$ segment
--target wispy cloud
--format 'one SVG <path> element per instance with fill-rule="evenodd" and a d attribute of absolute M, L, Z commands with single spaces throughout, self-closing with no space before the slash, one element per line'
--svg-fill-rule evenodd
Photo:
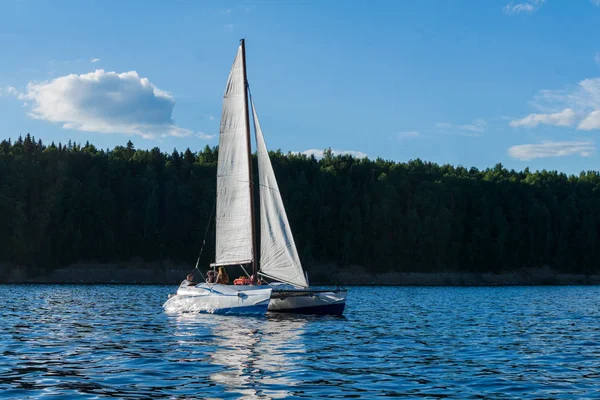
<path fill-rule="evenodd" d="M 234 27 L 234 25 L 232 24 L 225 24 L 224 27 L 224 29 L 228 30 L 232 30 Z"/>
<path fill-rule="evenodd" d="M 120 73 L 99 70 L 81 75 L 71 74 L 40 83 L 30 81 L 25 92 L 21 93 L 12 87 L 8 87 L 8 92 L 31 105 L 30 117 L 56 123 L 62 123 L 62 128 L 105 133 L 120 133 L 132 135 L 139 135 L 145 138 L 154 138 L 160 136 L 184 137 L 194 135 L 209 139 L 213 136 L 177 126 L 172 117 L 172 111 L 175 105 L 175 101 L 172 95 L 158 88 L 147 79 L 140 77 L 136 71 Z"/>
<path fill-rule="evenodd" d="M 597 6 L 600 6 L 600 0 L 591 0 L 591 3 Z"/>
<path fill-rule="evenodd" d="M 400 141 L 414 139 L 422 138 L 424 137 L 420 132 L 416 131 L 407 131 L 403 132 L 400 132 L 396 135 L 396 139 Z"/>
<path fill-rule="evenodd" d="M 577 129 L 584 130 L 589 130 L 600 129 L 600 110 L 596 110 L 591 112 L 580 122 L 580 123 L 577 128 Z"/>
<path fill-rule="evenodd" d="M 438 133 L 459 135 L 464 136 L 476 137 L 483 136 L 486 130 L 487 126 L 487 122 L 483 119 L 475 119 L 471 124 L 466 124 L 462 125 L 445 122 L 435 123 L 434 128 Z"/>
<path fill-rule="evenodd" d="M 90 59 L 91 64 L 92 63 L 96 63 L 100 61 L 100 59 L 98 58 L 94 58 Z"/>
<path fill-rule="evenodd" d="M 82 60 L 83 59 L 79 58 L 75 60 L 62 59 L 64 60 L 58 59 L 52 59 L 47 62 L 51 66 L 64 66 L 74 64 L 81 63 Z"/>
<path fill-rule="evenodd" d="M 511 121 L 510 125 L 514 127 L 525 126 L 533 127 L 542 124 L 561 126 L 575 126 L 580 130 L 587 130 L 600 129 L 600 78 L 594 78 L 592 79 L 586 79 L 580 82 L 575 86 L 560 90 L 542 90 L 536 95 L 531 103 L 533 107 L 544 113 L 538 113 L 530 114 L 523 118 Z"/>
<path fill-rule="evenodd" d="M 549 157 L 557 157 L 574 155 L 578 155 L 584 157 L 590 157 L 596 150 L 596 145 L 591 141 L 544 141 L 540 144 L 526 144 L 513 146 L 509 148 L 508 152 L 511 157 L 521 160 L 530 160 Z"/>
<path fill-rule="evenodd" d="M 523 126 L 530 127 L 534 127 L 541 124 L 560 126 L 570 126 L 575 121 L 576 115 L 574 111 L 571 108 L 567 108 L 560 112 L 548 114 L 531 114 L 521 119 L 511 121 L 509 126 L 516 127 Z"/>
<path fill-rule="evenodd" d="M 6 89 L 6 93 L 14 96 L 22 100 L 23 98 L 19 97 L 21 96 L 17 89 L 11 86 L 8 86 Z"/>
<path fill-rule="evenodd" d="M 532 13 L 544 4 L 546 0 L 529 0 L 522 2 L 516 2 L 512 1 L 505 6 L 503 10 L 505 14 L 509 15 L 513 15 L 523 13 Z"/>
<path fill-rule="evenodd" d="M 349 150 L 338 150 L 332 149 L 332 153 L 335 155 L 350 155 L 357 158 L 365 158 L 369 156 L 367 154 L 359 151 Z M 303 154 L 309 156 L 315 156 L 315 158 L 319 159 L 323 158 L 324 150 L 311 149 L 303 151 L 296 153 Z"/>
<path fill-rule="evenodd" d="M 0 88 L 0 96 L 5 95 L 11 95 L 18 98 L 19 94 L 18 90 L 15 88 L 11 86 L 6 86 L 5 89 Z"/>

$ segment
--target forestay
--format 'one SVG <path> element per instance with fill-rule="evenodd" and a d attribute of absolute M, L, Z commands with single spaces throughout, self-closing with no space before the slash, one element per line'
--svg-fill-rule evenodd
<path fill-rule="evenodd" d="M 304 287 L 308 286 L 297 251 L 279 190 L 253 102 L 252 108 L 256 134 L 260 195 L 260 217 L 261 245 L 260 270 L 263 275 L 299 286 Z"/>
<path fill-rule="evenodd" d="M 251 262 L 253 258 L 252 227 L 249 175 L 249 151 L 246 136 L 246 121 L 244 67 L 242 52 L 242 47 L 240 46 L 231 69 L 224 95 L 221 120 L 217 174 L 216 233 L 216 264 L 235 264 Z"/>

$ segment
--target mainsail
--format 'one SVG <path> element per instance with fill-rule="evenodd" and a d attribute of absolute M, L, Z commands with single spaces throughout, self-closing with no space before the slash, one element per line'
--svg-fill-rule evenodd
<path fill-rule="evenodd" d="M 253 102 L 252 107 L 256 136 L 259 178 L 261 242 L 260 273 L 268 277 L 299 286 L 308 287 L 294 241 L 280 193 L 263 136 Z"/>
<path fill-rule="evenodd" d="M 241 264 L 253 262 L 253 255 L 251 195 L 249 163 L 249 142 L 246 137 L 247 127 L 245 78 L 242 46 L 240 45 L 230 73 L 224 95 L 221 120 L 217 174 L 216 231 L 216 265 Z"/>

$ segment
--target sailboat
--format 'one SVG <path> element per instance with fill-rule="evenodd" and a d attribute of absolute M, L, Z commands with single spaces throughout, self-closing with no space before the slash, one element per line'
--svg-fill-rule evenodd
<path fill-rule="evenodd" d="M 345 307 L 347 291 L 342 289 L 330 290 L 318 290 L 309 288 L 308 277 L 302 266 L 291 230 L 273 169 L 271 163 L 254 104 L 251 99 L 257 147 L 257 153 L 259 177 L 261 250 L 260 255 L 260 269 L 258 274 L 267 279 L 274 280 L 271 284 L 273 290 L 268 310 L 272 312 L 285 312 L 290 313 L 342 315 Z"/>
<path fill-rule="evenodd" d="M 329 290 L 310 289 L 308 281 L 308 277 L 302 266 L 270 159 L 254 103 L 250 96 L 257 149 L 259 184 L 260 226 L 260 269 L 257 273 L 264 278 L 272 280 L 271 286 L 273 290 L 268 308 L 269 312 L 282 312 L 293 313 L 342 315 L 345 307 L 347 291 L 343 289 Z"/>
<path fill-rule="evenodd" d="M 248 277 L 234 280 L 234 285 L 199 284 L 192 288 L 179 288 L 177 293 L 165 305 L 179 296 L 178 303 L 184 300 L 190 303 L 183 306 L 195 309 L 220 305 L 229 290 L 240 293 L 236 313 L 245 313 L 246 309 L 256 313 L 258 305 L 273 312 L 341 315 L 345 307 L 347 291 L 343 289 L 329 290 L 318 290 L 309 287 L 307 274 L 302 267 L 265 142 L 254 103 L 250 95 L 246 74 L 245 42 L 242 38 L 226 85 L 221 120 L 217 174 L 216 230 L 216 260 L 212 268 L 240 266 Z M 257 266 L 256 248 L 254 192 L 250 138 L 249 102 L 251 105 L 257 149 L 260 222 L 260 262 Z M 269 299 L 266 304 L 260 299 L 268 292 Z M 211 297 L 200 294 L 211 290 Z M 252 267 L 252 274 L 247 273 L 246 267 Z M 266 286 L 260 277 L 270 282 Z M 213 312 L 220 312 L 217 307 Z M 189 297 L 196 293 L 194 299 Z"/>
<path fill-rule="evenodd" d="M 213 283 L 201 283 L 191 286 L 184 281 L 177 291 L 176 295 L 170 297 L 163 306 L 166 311 L 179 312 L 186 311 L 222 314 L 240 314 L 265 315 L 270 299 L 272 287 L 257 285 L 253 196 L 254 190 L 251 165 L 250 127 L 248 113 L 248 90 L 245 63 L 245 41 L 241 42 L 231 69 L 224 94 L 220 127 L 219 149 L 217 171 L 216 225 L 216 258 L 211 268 L 240 266 L 245 270 L 244 266 L 252 265 L 253 279 L 246 285 L 229 285 Z"/>

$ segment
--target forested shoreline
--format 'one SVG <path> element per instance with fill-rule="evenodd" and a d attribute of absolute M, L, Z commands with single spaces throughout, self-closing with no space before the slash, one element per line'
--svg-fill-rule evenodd
<path fill-rule="evenodd" d="M 360 159 L 347 155 L 334 156 L 329 149 L 322 159 L 289 153 L 271 152 L 271 158 L 301 258 L 308 272 L 319 276 L 318 265 L 361 266 L 371 274 L 460 272 L 479 273 L 504 273 L 526 268 L 548 266 L 561 273 L 576 274 L 594 274 L 599 272 L 597 242 L 600 224 L 600 172 L 591 170 L 574 177 L 554 171 L 509 171 L 500 164 L 484 170 L 412 160 L 408 162 Z M 208 233 L 200 264 L 206 266 L 214 260 L 214 220 L 209 226 L 215 198 L 217 149 L 206 146 L 203 150 L 165 153 L 158 149 L 136 150 L 132 142 L 110 149 L 98 149 L 89 143 L 45 144 L 27 135 L 12 141 L 7 139 L 0 142 L 0 263 L 47 271 L 76 263 L 115 263 L 138 259 L 148 262 L 169 261 L 185 265 L 194 265 L 208 225 Z"/>

